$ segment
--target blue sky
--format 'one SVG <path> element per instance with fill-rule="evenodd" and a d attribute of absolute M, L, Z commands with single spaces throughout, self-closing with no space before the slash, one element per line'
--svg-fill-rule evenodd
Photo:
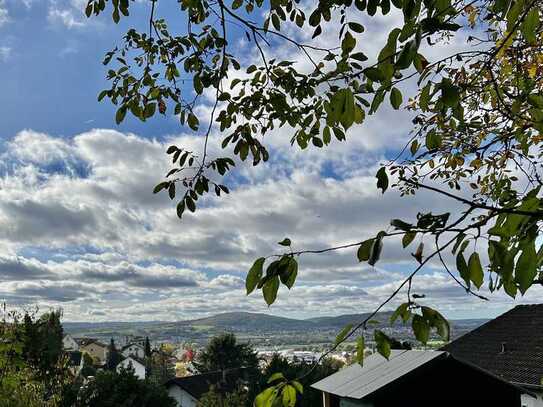
<path fill-rule="evenodd" d="M 298 248 L 319 248 L 363 240 L 384 229 L 392 217 L 413 218 L 420 207 L 439 212 L 457 209 L 450 203 L 425 194 L 402 199 L 392 190 L 383 197 L 375 186 L 374 175 L 379 163 L 401 146 L 409 136 L 411 115 L 404 111 L 394 113 L 388 108 L 351 130 L 346 143 L 336 143 L 324 151 L 313 149 L 302 153 L 288 146 L 291 133 L 285 129 L 274 132 L 267 141 L 272 155 L 270 163 L 255 168 L 239 163 L 235 177 L 226 180 L 234 193 L 224 199 L 205 199 L 199 212 L 178 222 L 172 201 L 150 193 L 169 167 L 164 151 L 172 143 L 199 150 L 202 139 L 180 125 L 174 116 L 160 117 L 142 123 L 129 117 L 120 127 L 114 124 L 114 108 L 107 102 L 97 103 L 97 95 L 107 84 L 102 58 L 118 41 L 129 25 L 145 26 L 149 7 L 141 1 L 133 4 L 131 19 L 116 26 L 107 15 L 89 20 L 82 15 L 85 0 L 0 0 L 0 106 L 2 112 L 0 126 L 0 296 L 13 306 L 37 304 L 44 308 L 62 306 L 67 320 L 170 320 L 194 318 L 224 311 L 245 310 L 300 317 L 372 311 L 413 267 L 409 251 L 402 251 L 398 242 L 386 243 L 382 262 L 373 268 L 357 263 L 354 250 L 300 259 L 300 278 L 291 293 L 281 289 L 278 302 L 268 309 L 259 295 L 244 296 L 244 275 L 255 258 L 277 252 L 276 242 L 288 235 Z M 488 305 L 469 297 L 435 265 L 416 278 L 416 290 L 427 295 L 428 303 L 453 318 L 492 317 L 514 304 L 500 294 Z M 378 17 L 369 24 L 375 38 L 367 44 L 370 55 L 401 16 Z M 230 44 L 247 66 L 257 57 L 255 50 L 236 31 Z M 298 61 L 299 70 L 308 69 L 298 51 L 277 43 L 265 52 Z M 183 20 L 173 2 L 160 1 L 159 14 Z M 225 154 L 218 149 L 221 135 L 215 132 L 211 139 L 211 154 Z M 320 41 L 335 41 L 334 25 Z M 308 33 L 290 33 L 308 39 Z M 537 297 L 526 297 L 523 302 L 535 301 Z M 210 106 L 203 102 L 202 113 Z"/>

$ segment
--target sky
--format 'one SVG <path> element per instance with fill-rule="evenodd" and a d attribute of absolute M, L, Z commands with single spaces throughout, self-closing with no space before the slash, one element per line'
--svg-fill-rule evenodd
<path fill-rule="evenodd" d="M 0 108 L 0 297 L 11 307 L 63 308 L 65 321 L 135 321 L 191 319 L 228 311 L 251 311 L 298 318 L 373 311 L 415 266 L 408 250 L 402 250 L 399 241 L 386 241 L 382 258 L 375 268 L 357 262 L 355 249 L 300 257 L 299 278 L 291 291 L 281 286 L 277 302 L 268 308 L 259 292 L 246 297 L 244 283 L 246 273 L 255 258 L 280 252 L 277 242 L 288 236 L 296 249 L 317 249 L 364 240 L 387 228 L 391 218 L 413 219 L 420 209 L 437 212 L 458 211 L 454 203 L 423 193 L 405 199 L 392 189 L 383 195 L 376 188 L 375 171 L 408 140 L 412 116 L 406 111 L 393 112 L 388 106 L 348 133 L 347 142 L 333 144 L 325 150 L 311 148 L 303 152 L 289 146 L 289 129 L 275 130 L 266 141 L 272 155 L 269 162 L 254 168 L 238 161 L 235 175 L 225 180 L 232 193 L 226 197 L 205 199 L 196 214 L 187 213 L 181 222 L 175 215 L 175 205 L 164 194 L 152 195 L 152 190 L 170 168 L 165 149 L 174 144 L 199 151 L 203 139 L 182 126 L 172 114 L 142 123 L 129 117 L 120 127 L 114 121 L 114 108 L 106 102 L 97 103 L 97 94 L 108 86 L 102 56 L 116 45 L 128 27 L 145 25 L 150 8 L 141 0 L 133 4 L 131 18 L 116 26 L 107 15 L 88 20 L 82 15 L 86 0 L 0 0 Z M 494 317 L 518 303 L 536 303 L 541 292 L 533 290 L 515 302 L 499 292 L 487 303 L 468 295 L 436 264 L 432 264 L 414 279 L 414 291 L 426 295 L 425 304 L 437 308 L 450 318 Z M 372 37 L 362 45 L 369 55 L 376 55 L 388 30 L 402 21 L 397 12 L 368 21 Z M 238 53 L 244 66 L 249 66 L 259 56 L 240 32 L 233 32 L 229 49 Z M 299 70 L 310 68 L 295 48 L 275 43 L 266 53 L 297 61 Z M 159 1 L 157 14 L 183 20 L 172 1 Z M 460 33 L 457 39 L 426 54 L 435 59 L 444 51 L 462 45 L 468 33 Z M 215 130 L 211 136 L 210 153 L 219 155 L 221 135 Z M 318 41 L 333 44 L 337 32 L 333 24 Z M 309 41 L 311 33 L 286 30 L 289 34 Z M 205 99 L 199 109 L 205 113 L 211 101 Z M 405 301 L 405 296 L 391 302 L 391 307 Z"/>

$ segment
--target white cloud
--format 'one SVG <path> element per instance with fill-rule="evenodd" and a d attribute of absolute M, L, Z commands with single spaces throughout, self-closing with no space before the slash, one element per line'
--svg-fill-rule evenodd
<path fill-rule="evenodd" d="M 181 223 L 176 217 L 173 203 L 164 194 L 152 195 L 153 187 L 169 169 L 166 147 L 174 142 L 196 150 L 201 140 L 193 136 L 175 136 L 161 142 L 115 131 L 97 129 L 69 138 L 60 138 L 28 130 L 23 131 L 8 141 L 2 160 L 5 165 L 0 183 L 0 248 L 0 295 L 14 303 L 29 301 L 51 306 L 62 304 L 68 319 L 118 319 L 118 312 L 129 303 L 145 301 L 146 306 L 131 306 L 126 318 L 141 319 L 175 319 L 193 317 L 229 310 L 265 311 L 266 307 L 259 293 L 245 297 L 243 283 L 246 271 L 255 258 L 279 252 L 276 242 L 289 235 L 295 247 L 316 249 L 363 240 L 384 229 L 392 217 L 413 218 L 420 208 L 444 212 L 449 204 L 427 194 L 402 199 L 392 190 L 383 195 L 376 189 L 374 176 L 380 150 L 350 142 L 357 154 L 348 154 L 347 142 L 328 152 L 315 150 L 306 156 L 277 144 L 272 153 L 282 154 L 282 159 L 254 170 L 239 164 L 246 180 L 241 183 L 230 181 L 232 192 L 227 198 L 204 198 L 196 215 L 187 214 Z M 401 250 L 399 242 L 387 242 L 378 268 L 363 266 L 357 262 L 354 249 L 327 254 L 301 257 L 298 282 L 291 293 L 281 289 L 279 299 L 270 312 L 295 316 L 309 316 L 327 313 L 371 311 L 401 279 L 410 258 L 409 252 Z M 436 304 L 462 303 L 461 309 L 475 306 L 448 281 L 448 288 L 435 297 Z M 331 177 L 326 168 L 348 168 L 342 177 Z"/>
<path fill-rule="evenodd" d="M 10 58 L 12 54 L 12 48 L 7 46 L 0 46 L 0 62 L 7 62 Z"/>
<path fill-rule="evenodd" d="M 10 21 L 9 13 L 7 8 L 5 0 L 0 0 L 0 27 L 1 27 L 6 24 Z"/>
<path fill-rule="evenodd" d="M 47 18 L 50 24 L 55 25 L 61 25 L 69 29 L 80 28 L 86 26 L 90 21 L 85 17 L 84 12 L 87 2 L 87 0 L 72 0 L 68 1 L 64 0 L 50 0 L 50 3 Z"/>

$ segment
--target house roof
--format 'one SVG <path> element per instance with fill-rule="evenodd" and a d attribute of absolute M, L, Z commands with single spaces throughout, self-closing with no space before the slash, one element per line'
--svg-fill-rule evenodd
<path fill-rule="evenodd" d="M 543 304 L 535 305 L 520 305 L 446 345 L 442 349 L 453 355 L 456 359 L 468 362 L 490 372 L 494 375 L 512 383 L 528 386 L 541 386 L 543 375 Z"/>
<path fill-rule="evenodd" d="M 341 370 L 327 377 L 312 385 L 313 388 L 342 397 L 347 397 L 356 399 L 360 399 L 370 394 L 410 372 L 415 369 L 437 358 L 443 358 L 447 356 L 446 352 L 438 351 L 400 350 L 392 350 L 389 360 L 378 354 L 374 354 L 365 359 L 363 367 L 357 363 Z"/>
<path fill-rule="evenodd" d="M 95 344 L 101 347 L 106 348 L 107 348 L 107 345 L 104 344 L 97 339 L 93 338 L 75 338 L 75 340 L 78 344 L 81 347 L 85 347 L 92 344 Z"/>
<path fill-rule="evenodd" d="M 125 361 L 130 359 L 130 361 L 134 361 L 138 363 L 143 366 L 145 366 L 145 362 L 143 359 L 133 356 L 129 356 L 124 358 L 119 362 L 119 364 Z"/>
<path fill-rule="evenodd" d="M 443 351 L 423 350 L 392 350 L 388 360 L 376 353 L 365 359 L 363 367 L 356 363 L 333 374 L 312 385 L 313 388 L 342 397 L 361 399 L 379 390 L 432 361 L 445 360 L 455 360 L 467 369 L 472 369 L 518 391 L 520 393 L 532 394 L 532 393 L 506 381 L 479 367 L 455 358 L 447 352 Z"/>
<path fill-rule="evenodd" d="M 81 362 L 82 354 L 81 352 L 77 351 L 66 351 L 66 356 L 67 354 L 69 366 L 79 366 Z"/>
<path fill-rule="evenodd" d="M 165 383 L 166 387 L 174 386 L 172 385 L 178 386 L 197 399 L 200 399 L 203 395 L 209 391 L 211 386 L 215 386 L 222 381 L 223 376 L 221 371 L 215 371 L 206 373 L 184 377 L 174 378 Z M 227 392 L 234 390 L 234 389 L 237 384 L 236 382 L 228 379 L 228 373 L 227 376 L 227 383 L 222 385 L 222 389 Z M 240 368 L 238 369 L 230 369 L 229 371 L 235 370 L 240 371 L 246 370 L 244 368 Z"/>
<path fill-rule="evenodd" d="M 142 349 L 144 349 L 144 346 L 138 343 L 132 343 L 128 344 L 122 347 L 121 351 L 125 351 L 124 350 L 134 346 L 136 346 Z"/>

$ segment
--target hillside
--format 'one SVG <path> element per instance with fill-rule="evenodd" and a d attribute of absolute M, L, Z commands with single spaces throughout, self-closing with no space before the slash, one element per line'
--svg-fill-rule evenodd
<path fill-rule="evenodd" d="M 182 321 L 178 323 L 181 325 L 207 327 L 229 330 L 256 330 L 260 331 L 287 330 L 295 330 L 314 327 L 315 323 L 309 320 L 301 320 L 276 316 L 260 313 L 238 312 L 231 312 L 227 313 L 223 313 L 208 317 L 194 320 Z"/>
<path fill-rule="evenodd" d="M 84 336 L 101 338 L 107 341 L 110 337 L 121 338 L 127 335 L 137 335 L 148 336 L 153 340 L 206 342 L 211 337 L 226 331 L 234 332 L 241 338 L 258 343 L 307 343 L 318 343 L 333 340 L 338 331 L 348 324 L 355 325 L 368 317 L 368 313 L 318 317 L 307 319 L 296 319 L 277 316 L 261 313 L 239 312 L 229 312 L 192 320 L 188 320 L 173 322 L 158 321 L 138 322 L 100 322 L 96 323 L 80 322 L 64 322 L 64 331 L 75 336 Z M 484 320 L 451 321 L 453 338 L 479 326 Z M 389 327 L 390 312 L 381 312 L 371 319 L 377 322 L 368 324 L 368 329 Z M 410 329 L 398 321 L 393 328 L 396 334 L 403 338 L 411 338 Z"/>

